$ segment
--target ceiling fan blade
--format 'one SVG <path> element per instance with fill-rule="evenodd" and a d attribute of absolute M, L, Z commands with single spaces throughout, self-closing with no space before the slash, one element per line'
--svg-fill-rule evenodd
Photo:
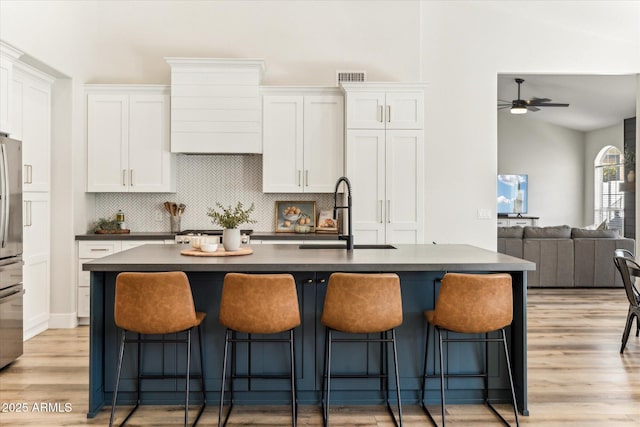
<path fill-rule="evenodd" d="M 550 102 L 552 101 L 548 98 L 532 98 L 526 101 L 525 102 L 529 105 L 539 105 L 545 102 Z"/>
<path fill-rule="evenodd" d="M 541 107 L 567 107 L 570 105 L 566 103 L 543 103 L 541 104 L 536 104 L 536 106 Z"/>
<path fill-rule="evenodd" d="M 503 110 L 511 107 L 511 105 L 507 105 L 501 106 L 499 104 L 498 109 L 499 110 Z"/>
<path fill-rule="evenodd" d="M 513 101 L 498 99 L 498 101 L 506 104 L 511 104 L 512 102 Z"/>
<path fill-rule="evenodd" d="M 535 112 L 535 111 L 539 111 L 540 109 L 534 106 L 527 105 L 527 110 Z"/>

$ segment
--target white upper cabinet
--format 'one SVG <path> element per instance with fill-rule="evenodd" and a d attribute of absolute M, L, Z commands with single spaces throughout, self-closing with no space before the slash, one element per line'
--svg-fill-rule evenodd
<path fill-rule="evenodd" d="M 342 83 L 343 90 L 348 93 L 347 100 L 347 128 L 354 129 L 424 129 L 424 90 L 414 84 L 364 83 Z"/>
<path fill-rule="evenodd" d="M 14 102 L 12 94 L 13 88 L 13 75 L 14 65 L 23 53 L 0 40 L 0 132 L 13 134 L 12 123 L 12 106 Z"/>
<path fill-rule="evenodd" d="M 21 63 L 16 63 L 14 67 L 13 76 L 12 100 L 13 104 L 12 113 L 12 137 L 22 141 L 23 149 L 23 192 L 33 191 L 46 192 L 50 191 L 51 135 L 51 85 L 55 79 Z"/>
<path fill-rule="evenodd" d="M 344 143 L 344 108 L 343 97 L 339 91 L 327 88 L 274 87 L 263 90 L 263 192 L 292 193 L 310 192 L 315 193 L 333 193 L 338 178 L 343 175 Z"/>
<path fill-rule="evenodd" d="M 261 134 L 261 103 L 259 87 L 264 69 L 263 60 L 249 59 L 179 58 L 164 58 L 171 67 L 171 151 L 181 153 L 262 153 Z"/>
<path fill-rule="evenodd" d="M 168 87 L 153 85 L 136 86 L 132 85 L 87 85 L 88 137 L 88 192 L 175 192 L 176 184 L 175 176 L 176 160 L 170 151 L 169 130 L 169 102 Z"/>

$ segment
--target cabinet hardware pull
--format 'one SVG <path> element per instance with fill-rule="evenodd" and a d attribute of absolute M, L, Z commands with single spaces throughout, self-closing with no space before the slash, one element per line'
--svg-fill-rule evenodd
<path fill-rule="evenodd" d="M 390 212 L 390 200 L 387 200 L 387 211 L 386 215 L 387 219 L 387 223 L 391 223 Z"/>
<path fill-rule="evenodd" d="M 379 223 L 383 224 L 383 200 L 379 200 L 379 214 L 378 219 Z"/>
<path fill-rule="evenodd" d="M 387 122 L 390 123 L 391 121 L 391 107 L 389 104 L 387 107 Z"/>
<path fill-rule="evenodd" d="M 319 283 L 320 282 L 322 284 L 326 282 L 326 280 L 324 279 L 320 279 Z"/>
<path fill-rule="evenodd" d="M 107 251 L 110 249 L 104 248 L 93 248 L 89 250 L 93 252 L 96 251 Z"/>
<path fill-rule="evenodd" d="M 126 171 L 124 168 L 122 171 L 122 185 L 125 186 L 126 186 Z"/>
<path fill-rule="evenodd" d="M 31 184 L 33 183 L 32 174 L 32 165 L 28 164 L 26 164 L 24 165 L 25 169 L 24 174 L 25 174 L 24 183 L 27 184 Z"/>
<path fill-rule="evenodd" d="M 382 122 L 384 121 L 383 114 L 383 106 L 381 105 L 378 106 L 377 117 L 377 121 Z"/>
<path fill-rule="evenodd" d="M 305 170 L 305 186 L 308 187 L 309 185 L 309 171 L 307 170 Z"/>
<path fill-rule="evenodd" d="M 297 186 L 301 186 L 301 170 L 298 170 L 297 173 Z"/>
<path fill-rule="evenodd" d="M 130 171 L 130 186 L 134 186 L 134 182 L 133 178 L 134 174 L 133 176 L 134 172 L 132 168 Z"/>
<path fill-rule="evenodd" d="M 32 201 L 30 200 L 26 200 L 25 203 L 25 211 L 26 217 L 24 227 L 28 227 L 32 226 Z"/>
<path fill-rule="evenodd" d="M 306 283 L 309 284 L 313 284 L 313 279 L 307 279 Z"/>

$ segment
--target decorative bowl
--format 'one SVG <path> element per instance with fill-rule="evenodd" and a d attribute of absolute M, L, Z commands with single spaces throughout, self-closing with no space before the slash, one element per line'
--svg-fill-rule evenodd
<path fill-rule="evenodd" d="M 309 225 L 305 225 L 295 224 L 294 227 L 294 232 L 299 233 L 309 233 L 311 230 L 311 226 Z"/>
<path fill-rule="evenodd" d="M 201 251 L 210 253 L 212 252 L 216 252 L 217 248 L 218 248 L 218 244 L 208 243 L 204 243 L 200 245 L 200 249 Z"/>

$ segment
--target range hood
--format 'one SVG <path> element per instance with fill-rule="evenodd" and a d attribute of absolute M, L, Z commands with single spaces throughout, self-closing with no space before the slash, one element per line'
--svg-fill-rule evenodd
<path fill-rule="evenodd" d="M 262 106 L 259 92 L 259 88 L 265 68 L 263 59 L 195 58 L 165 58 L 171 69 L 171 152 L 194 154 L 262 154 L 261 128 Z"/>

